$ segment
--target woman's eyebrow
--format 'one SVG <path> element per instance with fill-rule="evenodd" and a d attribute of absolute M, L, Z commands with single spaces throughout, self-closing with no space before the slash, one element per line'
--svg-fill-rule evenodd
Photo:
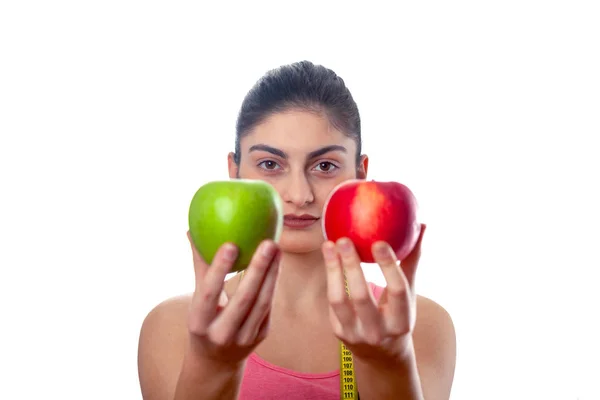
<path fill-rule="evenodd" d="M 343 146 L 339 145 L 328 145 L 313 151 L 308 154 L 307 159 L 309 160 L 323 155 L 329 152 L 336 151 L 347 153 L 347 149 Z M 265 144 L 257 144 L 250 147 L 249 152 L 258 151 L 264 151 L 285 159 L 289 157 L 284 151 Z"/>
<path fill-rule="evenodd" d="M 258 151 L 264 151 L 280 157 L 284 159 L 288 158 L 287 154 L 283 151 L 274 147 L 263 144 L 257 144 L 250 147 L 249 152 Z"/>
<path fill-rule="evenodd" d="M 316 150 L 311 152 L 307 157 L 307 159 L 312 159 L 323 155 L 329 152 L 334 151 L 340 151 L 346 153 L 347 153 L 347 149 L 343 146 L 339 145 L 329 145 Z"/>

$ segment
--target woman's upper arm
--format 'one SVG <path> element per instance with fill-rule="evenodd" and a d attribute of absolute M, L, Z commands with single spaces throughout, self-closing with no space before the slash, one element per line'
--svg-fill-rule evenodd
<path fill-rule="evenodd" d="M 173 398 L 179 374 L 183 359 L 187 335 L 185 322 L 186 304 L 181 298 L 175 298 L 163 302 L 150 311 L 144 320 L 140 332 L 138 351 L 138 373 L 143 400 L 169 400 Z"/>
<path fill-rule="evenodd" d="M 429 299 L 420 297 L 418 301 L 417 314 L 417 320 L 413 337 L 419 373 L 425 400 L 448 400 L 454 377 L 456 358 L 456 336 L 454 327 L 451 317 L 443 307 Z"/>

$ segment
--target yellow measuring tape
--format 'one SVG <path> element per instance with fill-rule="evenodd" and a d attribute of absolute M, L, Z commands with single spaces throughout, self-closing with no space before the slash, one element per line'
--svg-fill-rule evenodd
<path fill-rule="evenodd" d="M 354 368 L 353 357 L 351 352 L 341 340 L 340 342 L 340 388 L 341 400 L 360 400 L 360 396 L 358 392 Z M 345 288 L 346 294 L 350 296 L 347 280 L 344 275 Z M 240 271 L 240 280 L 243 278 L 245 270 Z"/>
<path fill-rule="evenodd" d="M 341 340 L 340 342 L 340 386 L 341 399 L 348 399 L 359 400 L 360 398 L 357 388 L 357 385 L 354 368 L 353 357 L 351 352 Z M 347 280 L 344 276 L 345 288 L 346 294 L 350 296 Z"/>

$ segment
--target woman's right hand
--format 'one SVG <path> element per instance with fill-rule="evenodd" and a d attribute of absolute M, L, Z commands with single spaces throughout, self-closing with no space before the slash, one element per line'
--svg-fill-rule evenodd
<path fill-rule="evenodd" d="M 195 288 L 188 316 L 188 326 L 191 342 L 191 349 L 195 354 L 203 359 L 220 364 L 238 365 L 245 360 L 258 344 L 265 339 L 269 325 L 272 300 L 279 269 L 280 252 L 274 241 L 266 240 L 260 244 L 234 294 L 229 299 L 224 290 L 225 277 L 229 273 L 238 253 L 235 245 L 227 243 L 220 247 L 210 266 L 205 262 L 194 245 L 189 232 L 188 237 L 192 248 L 195 277 Z"/>

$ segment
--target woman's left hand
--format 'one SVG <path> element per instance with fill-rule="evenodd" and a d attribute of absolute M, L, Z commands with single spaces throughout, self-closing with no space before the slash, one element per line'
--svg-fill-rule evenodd
<path fill-rule="evenodd" d="M 330 308 L 330 320 L 335 334 L 358 359 L 387 363 L 401 361 L 412 348 L 412 334 L 416 320 L 416 295 L 414 291 L 414 279 L 421 252 L 421 243 L 426 226 L 422 224 L 419 238 L 412 252 L 398 266 L 398 261 L 391 247 L 386 242 L 376 242 L 372 249 L 375 260 L 379 265 L 385 278 L 387 285 L 378 302 L 369 288 L 361 267 L 360 260 L 352 242 L 347 238 L 342 238 L 335 243 L 328 241 L 323 244 L 322 249 L 327 270 L 328 290 L 328 297 Z M 346 274 L 350 298 L 345 289 L 344 270 Z"/>

